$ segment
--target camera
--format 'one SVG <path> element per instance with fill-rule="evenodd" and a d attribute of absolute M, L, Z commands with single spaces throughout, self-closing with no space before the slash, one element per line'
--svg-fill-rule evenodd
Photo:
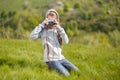
<path fill-rule="evenodd" d="M 48 20 L 49 25 L 52 26 L 55 24 L 55 20 Z"/>

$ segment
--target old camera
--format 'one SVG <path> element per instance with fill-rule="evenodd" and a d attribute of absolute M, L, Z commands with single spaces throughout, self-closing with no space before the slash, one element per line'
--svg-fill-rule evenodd
<path fill-rule="evenodd" d="M 55 24 L 55 20 L 48 20 L 49 25 L 52 26 Z"/>

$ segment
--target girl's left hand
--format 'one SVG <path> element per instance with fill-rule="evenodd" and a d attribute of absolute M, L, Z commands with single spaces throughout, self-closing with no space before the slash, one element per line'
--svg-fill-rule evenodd
<path fill-rule="evenodd" d="M 53 28 L 57 28 L 59 25 L 59 23 L 56 19 L 55 21 L 55 25 L 53 25 Z"/>
<path fill-rule="evenodd" d="M 55 24 L 58 25 L 59 25 L 59 23 L 55 18 Z"/>

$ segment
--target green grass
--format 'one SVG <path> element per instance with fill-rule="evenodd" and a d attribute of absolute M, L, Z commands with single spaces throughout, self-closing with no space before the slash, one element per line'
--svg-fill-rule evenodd
<path fill-rule="evenodd" d="M 42 7 L 48 4 L 49 1 L 47 0 L 0 0 L 0 11 L 18 11 L 22 9 L 23 9 L 23 7 L 27 1 L 27 7 L 30 8 Z M 41 3 L 42 3 L 42 4 L 41 5 Z"/>
<path fill-rule="evenodd" d="M 33 40 L 25 40 L 7 39 L 0 39 L 0 80 L 120 80 L 120 47 L 116 48 L 111 48 L 104 46 L 90 46 L 82 45 L 78 43 L 70 43 L 66 45 L 63 45 L 63 53 L 65 57 L 77 66 L 80 70 L 80 72 L 76 72 L 72 71 L 70 76 L 68 77 L 66 77 L 57 73 L 58 72 L 48 70 L 47 65 L 44 63 L 43 58 L 43 49 L 40 40 L 35 41 Z"/>

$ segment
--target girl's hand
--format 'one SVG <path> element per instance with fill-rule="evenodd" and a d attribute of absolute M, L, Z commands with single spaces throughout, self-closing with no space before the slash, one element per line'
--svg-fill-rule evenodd
<path fill-rule="evenodd" d="M 58 25 L 59 25 L 59 23 L 55 18 L 55 24 Z"/>
<path fill-rule="evenodd" d="M 49 24 L 48 19 L 47 17 L 44 22 L 47 26 Z"/>
<path fill-rule="evenodd" d="M 53 25 L 53 28 L 57 28 L 59 26 L 59 22 L 55 19 L 55 25 Z"/>

